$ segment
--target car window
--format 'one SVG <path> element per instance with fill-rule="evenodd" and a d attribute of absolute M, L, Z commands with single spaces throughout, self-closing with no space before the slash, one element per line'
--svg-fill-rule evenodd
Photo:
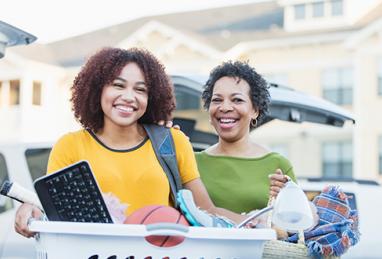
<path fill-rule="evenodd" d="M 5 158 L 0 152 L 0 185 L 2 185 L 4 181 L 9 180 L 8 173 L 7 165 L 6 164 Z M 8 198 L 2 195 L 0 195 L 0 213 L 2 213 L 12 208 L 13 206 L 11 199 Z"/>
<path fill-rule="evenodd" d="M 30 174 L 33 180 L 46 174 L 47 165 L 51 148 L 37 148 L 39 149 L 33 148 L 35 149 L 28 149 L 25 151 L 25 155 Z"/>
<path fill-rule="evenodd" d="M 356 196 L 354 193 L 349 192 L 345 192 L 345 193 L 348 197 L 349 205 L 352 210 L 353 210 L 357 209 Z M 311 201 L 315 198 L 314 197 L 321 193 L 320 191 L 304 190 L 305 193 L 310 201 Z"/>
<path fill-rule="evenodd" d="M 176 109 L 177 111 L 184 110 L 197 110 L 201 109 L 201 107 L 200 94 L 197 92 L 191 89 L 187 86 L 179 84 L 175 84 L 175 89 Z"/>

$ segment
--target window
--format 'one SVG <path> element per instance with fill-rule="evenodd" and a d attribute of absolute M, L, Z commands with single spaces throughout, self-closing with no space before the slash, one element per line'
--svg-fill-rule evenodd
<path fill-rule="evenodd" d="M 305 4 L 296 4 L 298 5 L 294 5 L 294 12 L 295 18 L 296 20 L 300 20 L 305 19 L 305 14 L 306 16 L 305 11 L 306 13 L 305 8 Z"/>
<path fill-rule="evenodd" d="M 312 12 L 313 17 L 323 17 L 324 15 L 324 2 L 315 2 L 315 4 L 314 2 L 312 6 L 313 10 L 313 14 Z"/>
<path fill-rule="evenodd" d="M 10 105 L 19 105 L 20 103 L 20 81 L 18 80 L 11 80 L 10 83 Z"/>
<path fill-rule="evenodd" d="M 382 58 L 381 58 L 378 65 L 378 95 L 382 95 Z"/>
<path fill-rule="evenodd" d="M 336 142 L 328 142 L 323 144 L 323 176 L 330 178 L 352 178 L 352 141 L 338 141 Z"/>
<path fill-rule="evenodd" d="M 30 149 L 26 150 L 25 154 L 28 167 L 30 173 L 33 180 L 37 178 L 46 174 L 46 172 L 48 161 L 49 156 L 51 149 L 49 148 L 40 148 L 36 149 Z"/>
<path fill-rule="evenodd" d="M 9 179 L 8 176 L 8 172 L 4 156 L 1 153 L 0 156 L 0 183 L 1 185 L 4 181 Z M 0 195 L 0 213 L 2 213 L 12 208 L 13 207 L 11 199 L 8 198 L 2 195 Z"/>
<path fill-rule="evenodd" d="M 323 97 L 328 100 L 340 105 L 347 105 L 352 104 L 353 94 L 353 78 L 352 73 L 353 73 L 351 68 L 338 68 L 336 69 L 330 69 L 323 71 L 322 78 L 323 93 Z"/>
<path fill-rule="evenodd" d="M 380 137 L 379 138 L 379 175 L 382 175 L 382 136 Z"/>
<path fill-rule="evenodd" d="M 343 0 L 332 0 L 331 3 L 331 14 L 334 16 L 339 16 L 343 14 Z"/>
<path fill-rule="evenodd" d="M 41 93 L 42 89 L 41 82 L 35 81 L 33 81 L 33 87 L 32 100 L 32 104 L 35 105 L 41 105 Z"/>
<path fill-rule="evenodd" d="M 176 110 L 199 110 L 201 109 L 200 100 L 200 96 L 198 92 L 185 86 L 181 85 L 176 85 L 175 90 L 176 106 Z"/>

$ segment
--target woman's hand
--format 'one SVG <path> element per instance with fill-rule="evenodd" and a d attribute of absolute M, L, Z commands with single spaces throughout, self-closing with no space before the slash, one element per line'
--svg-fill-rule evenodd
<path fill-rule="evenodd" d="M 157 124 L 161 126 L 166 126 L 164 127 L 169 128 L 173 127 L 172 128 L 180 130 L 180 126 L 178 125 L 173 125 L 173 121 L 168 121 L 160 120 Z"/>
<path fill-rule="evenodd" d="M 28 226 L 28 219 L 29 221 L 31 217 L 37 219 L 41 218 L 43 214 L 40 209 L 35 206 L 31 204 L 25 203 L 23 203 L 18 209 L 16 213 L 15 220 L 15 231 L 20 234 L 28 238 L 35 236 L 35 232 L 33 232 L 29 231 Z"/>
<path fill-rule="evenodd" d="M 277 169 L 274 173 L 274 174 L 269 175 L 270 183 L 270 188 L 269 193 L 270 197 L 276 198 L 281 189 L 283 188 L 285 184 L 289 179 L 290 178 L 282 173 L 281 169 Z"/>

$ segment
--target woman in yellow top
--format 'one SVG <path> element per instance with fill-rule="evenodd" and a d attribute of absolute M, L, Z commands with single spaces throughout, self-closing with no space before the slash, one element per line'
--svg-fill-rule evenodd
<path fill-rule="evenodd" d="M 137 209 L 149 205 L 170 205 L 170 187 L 166 175 L 157 159 L 142 123 L 153 123 L 163 120 L 169 120 L 175 107 L 173 88 L 162 64 L 150 53 L 144 50 L 134 49 L 125 50 L 116 48 L 104 48 L 91 57 L 81 70 L 75 80 L 71 90 L 74 115 L 82 126 L 82 130 L 67 134 L 60 138 L 53 148 L 48 163 L 48 174 L 81 160 L 86 160 L 90 163 L 102 193 L 112 193 L 121 203 L 129 205 L 125 213 L 126 217 Z M 200 179 L 191 145 L 185 135 L 180 131 L 171 129 L 176 151 L 178 166 L 183 187 L 191 191 L 197 206 L 213 214 L 223 215 L 236 222 L 240 222 L 244 217 L 224 209 L 216 208 L 211 201 L 205 188 Z M 38 217 L 42 213 L 36 208 L 29 204 L 24 204 L 17 210 L 15 225 L 15 231 L 29 238 L 35 234 L 27 230 L 27 222 L 30 217 Z"/>

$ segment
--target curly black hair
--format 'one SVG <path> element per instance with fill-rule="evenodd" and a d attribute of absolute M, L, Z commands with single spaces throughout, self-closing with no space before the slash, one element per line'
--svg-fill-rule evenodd
<path fill-rule="evenodd" d="M 208 110 L 210 106 L 211 100 L 213 93 L 214 85 L 220 78 L 225 77 L 237 78 L 239 80 L 245 80 L 249 84 L 250 90 L 250 95 L 253 106 L 257 110 L 259 114 L 257 119 L 258 123 L 262 121 L 267 113 L 270 101 L 270 96 L 267 82 L 261 75 L 256 72 L 254 68 L 249 65 L 248 62 L 236 61 L 227 61 L 216 67 L 212 70 L 206 83 L 202 95 L 202 99 L 204 103 L 204 108 Z M 253 128 L 251 124 L 251 129 Z"/>
<path fill-rule="evenodd" d="M 136 63 L 144 75 L 146 84 L 149 91 L 147 108 L 144 114 L 138 121 L 140 123 L 154 123 L 160 120 L 170 120 L 172 112 L 175 108 L 175 100 L 173 92 L 173 86 L 166 72 L 164 67 L 151 53 L 146 50 L 134 48 L 128 49 L 112 48 L 108 47 L 102 49 L 88 59 L 75 79 L 71 88 L 72 94 L 71 100 L 75 118 L 79 121 L 84 128 L 96 132 L 104 126 L 104 115 L 101 105 L 101 94 L 104 86 L 111 83 L 120 73 L 126 64 L 133 62 Z"/>

